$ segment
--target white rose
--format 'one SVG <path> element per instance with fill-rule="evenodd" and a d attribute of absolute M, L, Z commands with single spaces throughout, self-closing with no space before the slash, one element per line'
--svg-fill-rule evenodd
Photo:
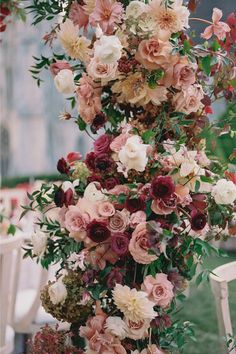
<path fill-rule="evenodd" d="M 111 36 L 107 36 L 103 35 L 99 40 L 95 42 L 94 47 L 94 57 L 98 59 L 101 63 L 106 64 L 110 64 L 115 63 L 121 58 L 122 52 L 122 45 L 118 37 L 113 35 Z"/>
<path fill-rule="evenodd" d="M 33 247 L 33 254 L 39 257 L 42 257 L 46 250 L 47 244 L 48 235 L 40 231 L 36 231 L 31 237 L 31 239 Z"/>
<path fill-rule="evenodd" d="M 78 180 L 80 179 L 75 179 L 77 180 L 73 181 L 73 183 L 69 181 L 67 181 L 63 182 L 62 186 L 62 190 L 65 192 L 67 192 L 70 188 L 73 192 L 74 193 L 75 191 L 75 187 L 79 186 L 80 181 Z"/>
<path fill-rule="evenodd" d="M 63 69 L 56 75 L 54 79 L 54 83 L 56 87 L 59 92 L 65 95 L 72 94 L 74 93 L 75 87 L 74 80 L 74 76 L 72 71 L 68 69 Z"/>
<path fill-rule="evenodd" d="M 214 198 L 216 203 L 219 204 L 232 204 L 236 198 L 236 186 L 232 181 L 228 181 L 225 179 L 221 179 L 214 185 L 212 189 L 212 193 L 211 193 Z"/>
<path fill-rule="evenodd" d="M 49 296 L 52 303 L 55 305 L 59 304 L 64 302 L 67 296 L 67 291 L 66 287 L 61 279 L 59 279 L 59 280 L 50 286 L 49 285 L 48 292 Z"/>
<path fill-rule="evenodd" d="M 119 337 L 120 339 L 124 339 L 126 337 L 127 331 L 128 329 L 126 324 L 120 317 L 116 316 L 112 316 L 107 318 L 105 326 L 108 331 L 113 335 Z"/>
<path fill-rule="evenodd" d="M 91 182 L 86 188 L 84 192 L 84 198 L 92 202 L 102 201 L 107 199 L 107 198 L 102 191 L 97 189 L 97 185 L 96 182 Z"/>
<path fill-rule="evenodd" d="M 149 145 L 143 144 L 139 136 L 133 136 L 129 138 L 128 138 L 125 145 L 123 147 L 120 151 L 118 155 L 118 157 L 120 161 L 127 171 L 131 169 L 133 169 L 139 172 L 143 172 L 145 169 L 146 165 L 148 161 L 147 152 Z"/>
<path fill-rule="evenodd" d="M 132 17 L 136 19 L 140 16 L 145 12 L 146 12 L 147 6 L 144 2 L 138 1 L 135 0 L 135 1 L 130 2 L 126 9 L 126 18 L 128 18 Z"/>

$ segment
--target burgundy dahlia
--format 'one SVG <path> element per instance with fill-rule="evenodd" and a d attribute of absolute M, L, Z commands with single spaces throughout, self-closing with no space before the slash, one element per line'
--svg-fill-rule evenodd
<path fill-rule="evenodd" d="M 114 165 L 114 161 L 105 153 L 104 153 L 97 155 L 94 160 L 94 165 L 95 171 L 102 173 L 105 172 L 110 172 L 112 169 Z"/>
<path fill-rule="evenodd" d="M 106 240 L 111 236 L 111 232 L 110 231 L 107 227 L 105 222 L 104 222 L 93 220 L 87 226 L 87 236 L 94 242 L 98 243 L 102 242 Z"/>
<path fill-rule="evenodd" d="M 167 199 L 171 197 L 171 196 L 175 191 L 175 186 L 173 180 L 170 176 L 159 176 L 155 178 L 154 179 L 151 184 L 151 196 L 155 199 L 159 198 L 162 199 Z"/>
<path fill-rule="evenodd" d="M 108 152 L 110 148 L 110 144 L 111 140 L 110 136 L 106 134 L 104 134 L 99 137 L 98 137 L 94 143 L 94 149 L 95 153 L 99 154 L 102 153 L 106 153 Z"/>
<path fill-rule="evenodd" d="M 57 165 L 57 170 L 62 174 L 69 174 L 70 169 L 68 163 L 67 165 L 67 161 L 63 158 L 62 158 L 58 160 Z"/>
<path fill-rule="evenodd" d="M 145 210 L 146 205 L 143 199 L 139 197 L 140 198 L 128 198 L 126 201 L 125 205 L 126 209 L 132 213 L 133 213 L 140 210 Z"/>
<path fill-rule="evenodd" d="M 129 239 L 127 235 L 123 233 L 116 233 L 112 235 L 111 242 L 111 248 L 118 256 L 122 256 L 128 253 Z"/>
<path fill-rule="evenodd" d="M 197 231 L 201 231 L 205 226 L 207 222 L 206 215 L 202 213 L 197 211 L 198 210 L 193 210 L 190 215 L 191 215 L 191 226 L 192 230 Z"/>

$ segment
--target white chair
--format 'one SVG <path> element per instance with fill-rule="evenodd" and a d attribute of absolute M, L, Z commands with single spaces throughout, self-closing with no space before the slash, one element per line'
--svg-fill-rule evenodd
<path fill-rule="evenodd" d="M 19 236 L 9 237 L 11 236 L 5 237 L 1 236 L 0 243 L 0 308 L 1 312 L 0 321 L 0 354 L 8 354 L 12 352 L 14 348 L 14 338 L 15 334 L 13 328 L 9 324 L 9 317 L 14 310 L 14 294 L 16 294 L 18 273 L 18 265 L 20 261 L 22 238 Z"/>
<path fill-rule="evenodd" d="M 210 274 L 211 287 L 215 298 L 219 329 L 220 336 L 228 337 L 228 335 L 233 334 L 230 313 L 229 304 L 228 297 L 229 299 L 228 287 L 228 283 L 236 279 L 236 260 L 235 262 L 231 262 L 224 265 L 220 266 L 213 270 L 214 274 Z M 221 354 L 225 353 L 236 354 L 236 350 L 231 348 L 230 349 L 222 342 Z"/>

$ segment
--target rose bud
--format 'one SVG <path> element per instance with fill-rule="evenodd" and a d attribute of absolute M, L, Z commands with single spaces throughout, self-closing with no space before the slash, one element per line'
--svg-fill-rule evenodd
<path fill-rule="evenodd" d="M 119 256 L 123 256 L 128 253 L 129 240 L 127 235 L 123 233 L 116 233 L 112 235 L 111 242 L 111 249 Z"/>
<path fill-rule="evenodd" d="M 58 160 L 57 166 L 57 170 L 62 174 L 69 174 L 70 169 L 65 159 L 63 158 L 62 158 Z"/>
<path fill-rule="evenodd" d="M 122 284 L 123 280 L 123 275 L 120 271 L 120 270 L 116 268 L 112 270 L 111 271 L 108 276 L 107 281 L 107 286 L 110 288 L 114 288 L 116 284 Z"/>
<path fill-rule="evenodd" d="M 175 186 L 173 181 L 171 177 L 169 176 L 159 176 L 155 178 L 154 179 L 151 184 L 151 196 L 155 199 L 159 198 L 162 199 L 166 199 L 171 197 L 171 196 L 175 191 Z"/>
<path fill-rule="evenodd" d="M 70 187 L 65 193 L 64 191 L 64 203 L 67 208 L 69 205 L 73 205 L 74 204 L 73 191 Z"/>
<path fill-rule="evenodd" d="M 128 198 L 126 201 L 125 205 L 126 209 L 132 213 L 133 213 L 140 210 L 145 210 L 146 205 L 144 201 L 141 197 L 137 198 Z"/>
<path fill-rule="evenodd" d="M 198 210 L 193 210 L 190 215 L 191 215 L 191 226 L 192 230 L 196 231 L 200 231 L 200 230 L 204 229 L 205 225 L 206 225 L 207 221 L 205 214 L 202 213 L 197 211 Z"/>
<path fill-rule="evenodd" d="M 87 236 L 94 242 L 98 243 L 102 242 L 106 240 L 111 236 L 111 232 L 110 231 L 107 227 L 105 222 L 101 222 L 94 220 L 87 225 Z"/>
<path fill-rule="evenodd" d="M 55 193 L 54 198 L 54 202 L 56 206 L 61 208 L 62 206 L 63 208 L 64 202 L 64 198 L 65 194 L 63 190 L 60 188 L 58 188 Z"/>
<path fill-rule="evenodd" d="M 82 156 L 80 152 L 71 152 L 67 155 L 66 159 L 69 164 L 73 163 L 74 162 L 82 159 Z"/>

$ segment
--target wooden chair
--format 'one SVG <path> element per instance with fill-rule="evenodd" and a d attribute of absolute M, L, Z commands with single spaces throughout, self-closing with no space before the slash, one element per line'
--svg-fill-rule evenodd
<path fill-rule="evenodd" d="M 236 279 L 236 260 L 235 262 L 231 262 L 224 265 L 220 266 L 213 270 L 213 274 L 210 275 L 210 281 L 212 290 L 215 298 L 219 329 L 219 333 L 223 338 L 223 336 L 228 338 L 228 335 L 233 333 L 230 314 L 229 304 L 228 297 L 229 299 L 228 287 L 228 283 Z M 236 354 L 236 350 L 231 348 L 229 349 L 222 341 L 222 345 L 221 352 L 223 354 L 228 353 L 232 354 Z"/>
<path fill-rule="evenodd" d="M 9 324 L 10 316 L 14 312 L 14 308 L 15 296 L 17 291 L 18 273 L 18 265 L 20 261 L 21 253 L 22 238 L 19 236 L 5 237 L 1 236 L 0 243 L 0 308 L 1 312 L 0 321 L 0 354 L 8 354 L 12 352 L 14 348 L 14 339 L 15 333 L 13 329 Z"/>

